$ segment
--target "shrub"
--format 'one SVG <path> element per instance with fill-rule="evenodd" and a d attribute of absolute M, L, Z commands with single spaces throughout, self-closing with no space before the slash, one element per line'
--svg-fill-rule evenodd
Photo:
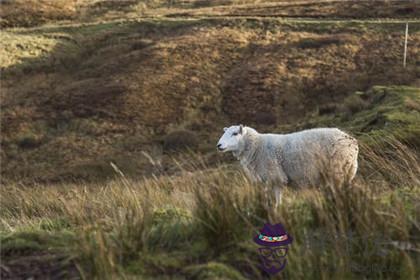
<path fill-rule="evenodd" d="M 132 44 L 131 47 L 132 50 L 140 50 L 148 47 L 152 45 L 153 43 L 153 41 L 149 40 L 142 39 L 142 40 L 137 41 Z"/>
<path fill-rule="evenodd" d="M 149 230 L 148 237 L 148 245 L 155 248 L 159 247 L 162 248 L 169 248 L 171 249 L 184 246 L 189 241 L 191 241 L 194 236 L 194 229 L 192 225 L 192 216 L 184 209 L 172 207 L 173 208 L 160 208 L 155 210 L 152 214 L 152 224 Z"/>
<path fill-rule="evenodd" d="M 30 149 L 35 148 L 40 146 L 42 141 L 41 140 L 40 138 L 33 134 L 26 134 L 22 136 L 16 141 L 19 143 L 17 143 L 20 148 L 26 149 Z"/>
<path fill-rule="evenodd" d="M 319 106 L 319 115 L 321 115 L 332 114 L 336 112 L 337 106 L 338 105 L 334 104 L 328 103 L 329 104 L 324 104 Z"/>
<path fill-rule="evenodd" d="M 343 103 L 343 109 L 345 113 L 347 113 L 354 114 L 363 110 L 367 108 L 368 104 L 368 102 L 363 99 L 358 95 L 353 94 L 346 98 Z"/>
<path fill-rule="evenodd" d="M 275 125 L 277 122 L 277 117 L 274 112 L 257 112 L 256 117 L 255 115 L 255 120 L 257 124 L 268 125 Z"/>
<path fill-rule="evenodd" d="M 163 140 L 163 147 L 165 151 L 178 151 L 188 149 L 194 149 L 198 147 L 198 143 L 199 143 L 197 135 L 191 131 L 185 130 L 178 130 L 170 133 L 165 136 Z"/>
<path fill-rule="evenodd" d="M 307 38 L 303 39 L 297 43 L 297 47 L 303 49 L 308 49 L 312 48 L 316 49 L 321 48 L 325 46 L 334 44 L 337 45 L 341 43 L 343 41 L 339 38 L 333 37 L 325 37 L 323 38 Z"/>

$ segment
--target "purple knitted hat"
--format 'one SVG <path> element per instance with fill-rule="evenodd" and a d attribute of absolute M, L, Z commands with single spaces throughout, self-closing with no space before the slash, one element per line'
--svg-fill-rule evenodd
<path fill-rule="evenodd" d="M 293 239 L 285 230 L 282 224 L 278 223 L 279 224 L 272 225 L 268 223 L 267 222 L 261 230 L 260 229 L 260 234 L 256 235 L 253 239 L 255 243 L 259 245 L 271 247 L 284 246 L 289 244 L 292 243 Z"/>

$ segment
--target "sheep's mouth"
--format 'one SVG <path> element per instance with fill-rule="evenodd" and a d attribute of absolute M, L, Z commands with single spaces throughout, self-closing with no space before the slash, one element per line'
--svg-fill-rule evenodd
<path fill-rule="evenodd" d="M 221 152 L 225 151 L 226 149 L 227 148 L 223 148 L 219 147 L 218 150 Z"/>

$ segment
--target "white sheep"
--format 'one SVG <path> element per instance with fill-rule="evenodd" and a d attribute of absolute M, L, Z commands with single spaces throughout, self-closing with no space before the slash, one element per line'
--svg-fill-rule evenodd
<path fill-rule="evenodd" d="M 289 134 L 260 134 L 253 128 L 240 125 L 224 128 L 224 132 L 217 145 L 218 150 L 224 152 L 231 151 L 240 162 L 244 170 L 252 180 L 269 183 L 274 187 L 274 194 L 277 207 L 280 200 L 280 191 L 283 186 L 316 186 L 322 183 L 349 184 L 355 176 L 358 166 L 358 147 L 357 140 L 337 128 L 321 128 L 311 129 Z"/>

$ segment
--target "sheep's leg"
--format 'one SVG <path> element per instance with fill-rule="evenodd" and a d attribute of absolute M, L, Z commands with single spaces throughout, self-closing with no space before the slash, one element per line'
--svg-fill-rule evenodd
<path fill-rule="evenodd" d="M 271 185 L 270 190 L 268 194 L 269 198 L 269 203 L 267 211 L 268 215 L 268 219 L 270 223 L 275 224 L 273 223 L 278 223 L 280 217 L 278 215 L 278 207 L 281 203 L 282 198 L 281 187 L 273 185 Z"/>
<path fill-rule="evenodd" d="M 281 165 L 281 163 L 277 162 L 275 166 L 274 178 L 275 177 L 276 178 L 274 182 L 273 189 L 275 200 L 275 208 L 276 210 L 281 203 L 282 201 L 282 193 L 281 191 L 283 187 L 287 185 L 288 181 L 288 178 L 283 169 Z"/>

